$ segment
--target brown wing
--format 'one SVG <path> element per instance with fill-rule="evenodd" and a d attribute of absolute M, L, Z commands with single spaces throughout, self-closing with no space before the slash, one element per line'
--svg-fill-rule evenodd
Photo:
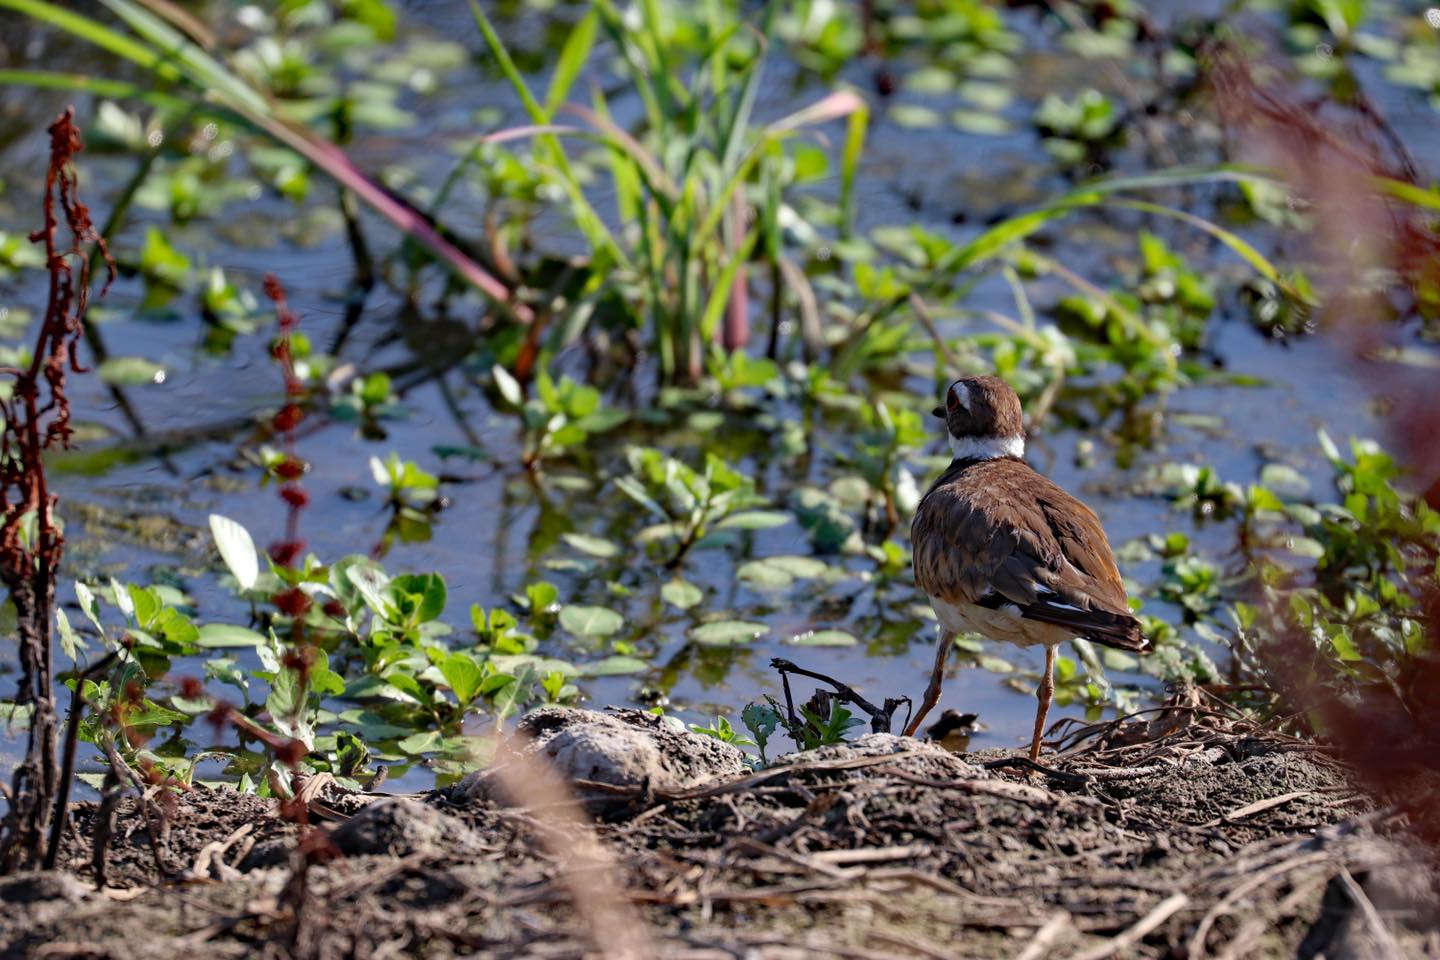
<path fill-rule="evenodd" d="M 926 593 L 956 604 L 969 603 L 993 607 L 1016 605 L 1022 617 L 1073 629 L 1076 635 L 1106 645 L 1135 650 L 1147 648 L 1137 620 L 1130 614 L 1121 578 L 1100 521 L 1089 508 L 1018 460 L 1000 459 L 950 468 L 926 494 L 911 525 L 916 581 Z"/>

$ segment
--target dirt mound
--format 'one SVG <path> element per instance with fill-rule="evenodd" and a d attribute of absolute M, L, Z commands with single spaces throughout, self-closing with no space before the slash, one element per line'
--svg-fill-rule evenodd
<path fill-rule="evenodd" d="M 656 783 L 583 779 L 604 795 L 602 821 L 593 825 L 548 809 L 507 806 L 488 792 L 462 788 L 418 798 L 382 799 L 317 788 L 311 814 L 326 821 L 297 848 L 299 830 L 263 801 L 202 789 L 177 797 L 166 811 L 158 858 L 146 822 L 132 804 L 120 812 L 109 872 L 112 887 L 98 893 L 87 881 L 93 808 L 79 807 L 65 847 L 64 872 L 0 880 L 0 956 L 126 956 L 141 943 L 155 957 L 266 953 L 327 957 L 384 955 L 763 957 L 977 956 L 981 957 L 1440 956 L 1434 876 L 1388 814 L 1351 786 L 1347 773 L 1312 745 L 1223 726 L 1187 722 L 1166 726 L 1113 724 L 1082 731 L 1041 768 L 999 753 L 956 756 L 931 745 L 880 734 L 786 759 L 761 772 Z M 594 745 L 615 720 L 570 711 L 562 720 L 572 738 Z M 626 743 L 648 724 L 623 724 Z"/>

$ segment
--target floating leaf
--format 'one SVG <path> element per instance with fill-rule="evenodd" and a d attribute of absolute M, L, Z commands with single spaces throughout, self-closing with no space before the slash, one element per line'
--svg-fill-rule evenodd
<path fill-rule="evenodd" d="M 691 630 L 690 637 L 699 644 L 710 646 L 729 646 L 754 640 L 768 633 L 770 629 L 766 624 L 743 621 L 728 620 L 704 624 Z"/>
<path fill-rule="evenodd" d="M 624 622 L 620 614 L 607 608 L 597 606 L 567 605 L 560 610 L 559 622 L 567 631 L 580 636 L 591 636 L 602 637 L 611 635 L 620 629 Z"/>
<path fill-rule="evenodd" d="M 999 673 L 1011 673 L 1015 671 L 1015 666 L 1008 661 L 992 655 L 981 655 L 977 660 L 978 664 L 983 668 L 992 672 Z"/>
<path fill-rule="evenodd" d="M 561 538 L 571 547 L 585 554 L 601 559 L 607 559 L 619 556 L 620 548 L 613 542 L 593 535 L 576 533 L 564 533 Z"/>
<path fill-rule="evenodd" d="M 703 599 L 703 593 L 700 588 L 682 579 L 675 579 L 664 584 L 661 588 L 661 597 L 668 603 L 682 610 L 687 610 L 699 604 Z"/>
<path fill-rule="evenodd" d="M 854 646 L 859 642 L 852 634 L 844 631 L 832 629 L 810 631 L 791 637 L 789 641 L 792 645 L 833 647 Z"/>
<path fill-rule="evenodd" d="M 102 381 L 110 385 L 123 386 L 133 386 L 164 383 L 166 376 L 165 368 L 161 365 L 145 358 L 136 356 L 109 357 L 99 365 L 98 372 Z"/>
<path fill-rule="evenodd" d="M 439 732 L 434 730 L 413 734 L 401 740 L 397 744 L 398 749 L 409 755 L 418 755 L 435 750 L 440 744 L 443 738 Z"/>
<path fill-rule="evenodd" d="M 736 577 L 744 581 L 752 587 L 783 589 L 794 583 L 794 577 L 782 569 L 770 565 L 763 560 L 748 562 L 740 566 L 736 572 Z"/>
<path fill-rule="evenodd" d="M 259 572 L 258 558 L 254 543 L 247 530 L 237 522 L 217 514 L 210 514 L 209 521 L 211 530 L 222 559 L 242 590 L 251 590 L 257 581 Z"/>
<path fill-rule="evenodd" d="M 716 527 L 723 529 L 759 530 L 772 528 L 788 524 L 793 518 L 788 512 L 768 510 L 752 510 L 739 512 L 727 517 L 718 523 Z"/>
<path fill-rule="evenodd" d="M 581 666 L 581 674 L 588 677 L 599 677 L 635 674 L 643 672 L 649 668 L 649 664 L 642 660 L 629 656 L 616 655 L 608 657 L 598 661 Z"/>
<path fill-rule="evenodd" d="M 736 576 L 754 586 L 782 589 L 789 586 L 797 579 L 811 579 L 824 573 L 828 568 L 827 564 L 815 558 L 792 555 L 784 555 L 747 562 L 736 571 Z"/>
<path fill-rule="evenodd" d="M 1308 492 L 1309 486 L 1307 479 L 1294 468 L 1285 464 L 1271 463 L 1261 468 L 1260 483 L 1265 487 L 1281 495 L 1302 496 Z"/>
<path fill-rule="evenodd" d="M 1323 557 L 1326 552 L 1325 546 L 1313 538 L 1305 537 L 1292 537 L 1285 541 L 1286 548 L 1294 555 L 1311 559 L 1318 559 Z"/>
<path fill-rule="evenodd" d="M 823 561 L 816 558 L 796 555 L 781 555 L 773 557 L 766 558 L 765 562 L 774 567 L 781 569 L 798 579 L 811 579 L 822 575 L 828 569 L 828 565 Z"/>
<path fill-rule="evenodd" d="M 895 104 L 888 110 L 888 117 L 891 121 L 899 126 L 909 128 L 924 128 L 938 126 L 942 120 L 941 113 L 931 108 L 914 104 Z"/>

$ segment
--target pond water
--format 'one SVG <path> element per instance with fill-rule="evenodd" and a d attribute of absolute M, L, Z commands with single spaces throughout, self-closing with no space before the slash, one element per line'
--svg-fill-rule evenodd
<path fill-rule="evenodd" d="M 354 261 L 329 183 L 312 174 L 310 199 L 298 205 L 268 190 L 242 188 L 220 211 L 177 225 L 159 209 L 137 208 L 111 244 L 133 263 L 151 224 L 189 257 L 257 294 L 265 272 L 277 274 L 316 346 L 344 341 L 340 359 L 362 372 L 391 370 L 398 393 L 396 414 L 363 431 L 355 421 L 317 417 L 302 432 L 298 451 L 311 465 L 300 533 L 322 560 L 369 551 L 384 539 L 390 514 L 368 461 L 394 452 L 441 476 L 446 503 L 426 540 L 391 543 L 382 560 L 389 571 L 441 572 L 451 595 L 446 618 L 463 638 L 468 605 L 502 606 L 538 578 L 557 584 L 563 602 L 604 605 L 624 614 L 624 627 L 608 641 L 582 640 L 557 627 L 542 634 L 542 651 L 585 662 L 625 642 L 650 665 L 643 673 L 582 681 L 585 703 L 650 705 L 658 693 L 682 720 L 703 723 L 780 689 L 768 660 L 780 655 L 843 679 L 875 698 L 922 692 L 935 641 L 935 623 L 917 613 L 909 575 L 887 582 L 862 557 L 822 556 L 835 573 L 777 588 L 739 579 L 736 570 L 755 557 L 815 554 L 813 539 L 794 522 L 690 554 L 680 572 L 706 592 L 701 605 L 683 612 L 659 598 L 670 572 L 634 538 L 647 523 L 611 480 L 624 470 L 623 443 L 655 445 L 692 462 L 711 450 L 756 477 L 759 492 L 781 508 L 800 486 L 827 487 L 852 475 L 853 429 L 843 418 L 792 402 L 731 410 L 719 405 L 653 426 L 634 420 L 574 459 L 548 462 L 538 483 L 523 468 L 516 416 L 492 407 L 489 368 L 473 330 L 482 305 L 471 297 L 437 313 L 433 289 L 413 304 L 401 285 L 376 284 L 357 315 L 346 312 Z M 270 321 L 218 351 L 192 296 L 148 304 L 145 282 L 135 275 L 120 278 L 93 317 L 111 355 L 149 358 L 164 370 L 150 383 L 108 389 L 92 375 L 71 380 L 82 443 L 52 464 L 68 527 L 67 576 L 176 583 L 192 598 L 200 620 L 247 622 L 248 608 L 222 584 L 206 521 L 212 512 L 240 520 L 263 546 L 282 536 L 285 510 L 247 453 L 268 441 L 262 418 L 284 401 L 280 373 L 268 354 Z M 1150 228 L 1215 282 L 1217 297 L 1201 356 L 1229 374 L 1256 378 L 1258 386 L 1200 385 L 1141 400 L 1139 418 L 1161 424 L 1147 444 L 1117 446 L 1114 427 L 1054 419 L 1031 440 L 1030 462 L 1096 507 L 1114 544 L 1183 530 L 1197 553 L 1223 563 L 1234 534 L 1135 490 L 1153 470 L 1167 463 L 1209 463 L 1224 479 L 1250 483 L 1264 463 L 1290 463 L 1322 490 L 1329 475 L 1313 441 L 1318 427 L 1338 437 L 1375 433 L 1367 387 L 1322 338 L 1276 341 L 1253 327 L 1238 289 L 1250 271 L 1217 243 L 1184 226 L 1113 210 L 1084 215 L 1047 232 L 1046 253 L 1103 288 L 1134 280 L 1136 230 Z M 1058 26 L 1023 8 L 1003 14 L 1016 39 L 1005 133 L 968 133 L 950 124 L 915 126 L 895 104 L 950 108 L 954 98 L 905 90 L 905 79 L 926 65 L 900 57 L 889 64 L 902 89 L 888 101 L 873 93 L 878 62 L 859 58 L 836 78 L 867 92 L 875 113 L 857 185 L 858 232 L 915 223 L 957 239 L 1069 188 L 1074 170 L 1048 153 L 1028 119 L 1046 90 L 1119 90 L 1149 81 L 1127 62 L 1086 58 L 1058 41 Z M 402 37 L 456 41 L 471 55 L 430 93 L 401 100 L 416 122 L 401 129 L 357 130 L 348 152 L 365 171 L 389 171 L 416 193 L 433 191 L 455 163 L 456 145 L 479 130 L 523 122 L 515 96 L 490 64 L 464 4 L 410 2 L 402 6 Z M 98 98 L 0 86 L 0 230 L 17 235 L 34 228 L 46 124 L 69 102 L 93 125 Z M 1039 653 L 991 646 L 952 674 L 942 704 L 981 715 L 974 747 L 1015 746 L 1028 736 Z M 15 64 L 125 76 L 126 69 L 59 33 L 1 13 L 0 39 Z M 504 38 L 543 87 L 548 56 L 578 12 L 568 4 L 521 14 L 509 3 L 494 12 Z M 1159 145 L 1113 147 L 1105 165 L 1121 171 L 1222 159 L 1214 139 L 1166 121 Z M 1420 158 L 1438 135 L 1430 107 L 1362 64 L 1371 95 Z M 771 119 L 816 99 L 829 87 L 787 60 L 779 44 L 756 114 Z M 83 193 L 102 222 L 136 168 L 133 154 L 96 149 L 81 159 Z M 697 647 L 687 631 L 718 612 L 769 626 L 768 634 L 741 647 Z M 16 317 L 43 304 L 43 275 L 25 270 L 0 279 L 0 307 Z M 1179 623 L 1179 610 L 1150 594 L 1160 573 L 1157 559 L 1123 565 L 1147 611 Z M 966 308 L 1014 315 L 1016 302 L 1003 276 L 990 275 L 965 297 Z M 485 211 L 474 190 L 458 190 L 442 213 L 450 229 L 479 236 Z M 643 407 L 655 402 L 655 371 L 643 366 L 606 389 Z M 578 249 L 565 218 L 546 214 L 533 232 L 537 246 L 566 254 Z M 928 349 L 885 387 L 926 395 L 935 388 Z M 930 447 L 907 461 L 922 489 L 944 461 L 939 429 Z M 790 638 L 833 627 L 855 636 L 853 647 L 798 647 Z M 613 558 L 591 557 L 564 540 L 564 533 L 593 534 L 621 547 Z M 1052 279 L 1028 285 L 1043 323 L 1064 287 Z M 394 232 L 367 213 L 361 221 L 377 256 L 394 248 Z M 1232 225 L 1264 251 L 1280 250 L 1273 227 L 1236 221 Z M 1215 214 L 1219 189 L 1199 188 L 1176 205 Z M 1149 4 L 1158 22 L 1204 13 L 1191 3 Z M 0 643 L 0 697 L 13 689 L 14 649 Z M 993 328 L 975 318 L 942 318 L 946 337 Z M 609 90 L 617 119 L 637 113 L 635 98 Z M 776 425 L 787 420 L 802 426 L 798 456 Z M 584 376 L 583 353 L 557 357 L 557 368 Z M 432 776 L 420 766 L 399 778 L 402 786 L 428 786 Z M 443 448 L 483 448 L 487 458 L 440 457 Z M 1060 408 L 1090 388 L 1081 380 L 1062 391 Z M 1060 706 L 1051 717 L 1084 715 L 1079 702 Z M 200 674 L 199 664 L 176 663 L 174 677 Z M 210 4 L 217 30 L 239 31 Z M 202 744 L 212 732 L 197 726 L 186 734 Z"/>

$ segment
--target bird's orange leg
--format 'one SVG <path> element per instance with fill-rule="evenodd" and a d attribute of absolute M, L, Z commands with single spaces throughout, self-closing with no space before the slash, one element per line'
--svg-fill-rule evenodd
<path fill-rule="evenodd" d="M 1048 711 L 1053 697 L 1054 685 L 1053 673 L 1056 654 L 1054 644 L 1047 644 L 1044 673 L 1037 691 L 1038 705 L 1029 757 L 1032 762 L 1037 761 L 1041 751 L 1041 740 Z"/>
<path fill-rule="evenodd" d="M 930 678 L 921 705 L 904 731 L 904 736 L 914 736 L 926 715 L 939 702 L 945 666 L 955 635 L 950 632 L 945 632 L 938 646 Z"/>

